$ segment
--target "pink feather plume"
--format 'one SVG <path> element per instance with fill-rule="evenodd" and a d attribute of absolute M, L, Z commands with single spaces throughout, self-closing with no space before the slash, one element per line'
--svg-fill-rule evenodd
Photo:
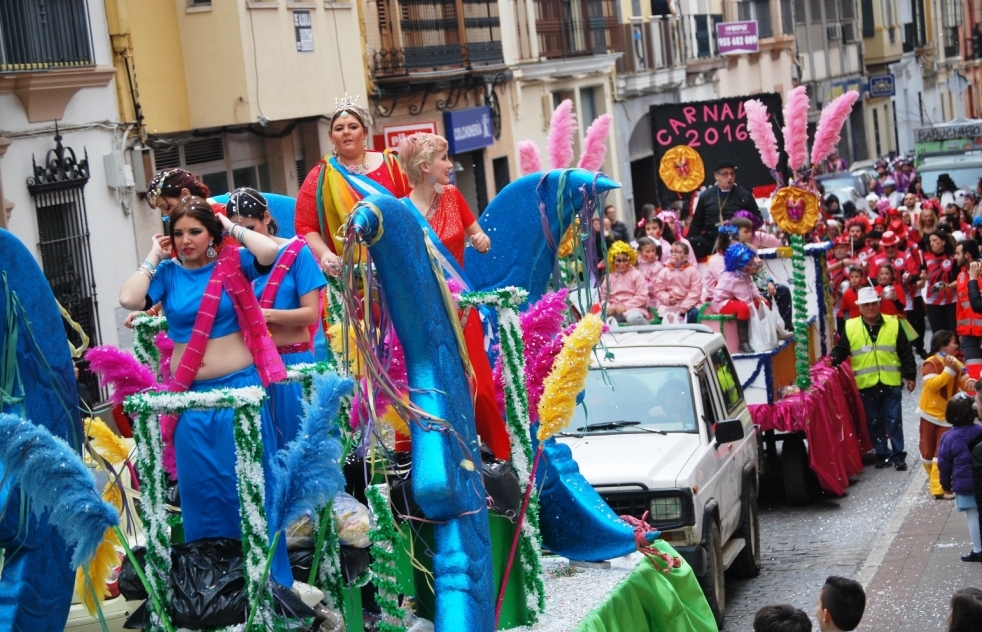
<path fill-rule="evenodd" d="M 114 405 L 121 404 L 125 398 L 131 395 L 159 387 L 155 375 L 131 354 L 112 346 L 106 345 L 92 348 L 84 355 L 90 365 L 90 369 L 98 376 L 102 387 L 111 387 L 112 391 L 111 399 Z"/>
<path fill-rule="evenodd" d="M 607 150 L 606 141 L 613 120 L 611 114 L 603 114 L 594 121 L 587 130 L 584 142 L 584 148 L 577 166 L 588 171 L 599 171 L 602 167 Z"/>
<path fill-rule="evenodd" d="M 520 171 L 523 176 L 542 171 L 541 161 L 539 149 L 535 142 L 530 140 L 518 142 L 519 157 L 520 161 Z"/>
<path fill-rule="evenodd" d="M 762 161 L 769 169 L 773 170 L 777 167 L 779 156 L 777 141 L 766 106 L 759 100 L 752 99 L 745 102 L 745 108 L 747 115 L 747 129 L 761 156 Z"/>
<path fill-rule="evenodd" d="M 534 380 L 540 383 L 548 373 L 540 377 L 535 377 L 529 370 L 542 348 L 558 336 L 562 329 L 568 291 L 564 289 L 545 295 L 520 315 L 526 370 L 526 388 L 531 389 Z M 499 410 L 505 410 L 502 370 L 502 356 L 498 355 L 493 374 Z M 530 408 L 530 414 L 535 415 L 535 409 Z"/>
<path fill-rule="evenodd" d="M 784 116 L 785 126 L 782 131 L 784 136 L 785 150 L 788 155 L 788 165 L 794 172 L 804 167 L 808 156 L 807 145 L 808 138 L 807 134 L 808 112 L 810 105 L 805 86 L 800 86 L 790 91 L 784 109 Z"/>
<path fill-rule="evenodd" d="M 847 91 L 826 105 L 822 112 L 816 131 L 812 149 L 811 160 L 812 164 L 816 165 L 826 158 L 834 151 L 840 139 L 840 132 L 851 112 L 855 103 L 859 97 L 859 93 L 855 91 Z"/>
<path fill-rule="evenodd" d="M 574 135 L 577 128 L 573 111 L 573 101 L 566 99 L 560 103 L 553 113 L 548 136 L 548 141 L 551 165 L 553 169 L 565 169 L 571 165 L 574 157 L 573 150 Z"/>

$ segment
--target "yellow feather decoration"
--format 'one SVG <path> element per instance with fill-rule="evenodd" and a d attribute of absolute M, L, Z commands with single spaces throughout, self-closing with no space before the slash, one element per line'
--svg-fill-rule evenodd
<path fill-rule="evenodd" d="M 129 456 L 129 449 L 123 440 L 119 437 L 100 419 L 86 418 L 84 422 L 90 448 L 95 451 L 106 461 L 115 467 L 127 460 Z"/>
<path fill-rule="evenodd" d="M 83 568 L 79 567 L 76 572 L 75 591 L 76 598 L 81 599 L 89 613 L 95 616 L 96 612 L 96 602 L 93 598 L 93 588 L 100 605 L 110 593 L 106 584 L 114 569 L 121 565 L 117 548 L 120 544 L 114 530 L 111 528 L 106 530 L 103 541 L 99 545 L 96 553 L 89 565 L 87 570 L 92 587 L 88 586 Z"/>
<path fill-rule="evenodd" d="M 589 314 L 582 319 L 571 334 L 565 339 L 563 347 L 556 359 L 550 372 L 543 384 L 544 390 L 538 406 L 539 417 L 538 440 L 543 442 L 567 426 L 571 420 L 575 409 L 577 396 L 582 391 L 588 374 L 591 352 L 599 340 L 603 327 L 603 322 L 597 315 Z"/>
<path fill-rule="evenodd" d="M 363 364 L 361 356 L 357 348 L 355 331 L 352 327 L 348 329 L 347 349 L 348 357 L 346 358 L 350 369 L 355 376 L 361 377 L 363 373 Z M 342 324 L 337 323 L 330 326 L 327 333 L 331 349 L 336 358 L 345 358 L 345 342 L 342 336 Z"/>
<path fill-rule="evenodd" d="M 102 496 L 104 500 L 105 500 L 114 506 L 117 510 L 121 511 L 123 502 L 122 494 L 117 484 L 113 481 L 108 481 L 104 489 Z"/>
<path fill-rule="evenodd" d="M 390 405 L 387 411 L 379 419 L 388 425 L 398 432 L 405 436 L 410 436 L 410 430 L 405 421 L 398 413 L 396 407 Z M 404 406 L 409 406 L 408 396 L 404 397 L 400 397 L 400 401 L 403 402 Z"/>
<path fill-rule="evenodd" d="M 557 254 L 559 258 L 566 258 L 571 255 L 578 241 L 578 233 L 580 221 L 578 217 L 576 217 L 573 224 L 570 225 L 564 234 L 559 246 Z"/>

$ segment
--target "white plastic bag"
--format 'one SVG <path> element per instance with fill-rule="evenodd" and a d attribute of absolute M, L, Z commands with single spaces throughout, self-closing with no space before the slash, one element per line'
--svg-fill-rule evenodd
<path fill-rule="evenodd" d="M 368 534 L 370 523 L 369 513 L 367 508 L 350 495 L 342 492 L 334 499 L 333 511 L 337 526 L 340 543 L 358 548 L 367 548 L 370 544 Z"/>
<path fill-rule="evenodd" d="M 662 319 L 662 324 L 671 325 L 679 324 L 679 316 L 677 312 L 668 312 Z"/>
<path fill-rule="evenodd" d="M 769 351 L 775 349 L 779 343 L 774 317 L 776 314 L 772 312 L 765 302 L 755 309 L 751 304 L 750 331 L 750 344 L 754 351 L 759 353 Z"/>

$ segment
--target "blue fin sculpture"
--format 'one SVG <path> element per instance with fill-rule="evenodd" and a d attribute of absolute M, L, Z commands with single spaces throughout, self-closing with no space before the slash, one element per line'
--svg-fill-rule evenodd
<path fill-rule="evenodd" d="M 527 175 L 511 183 L 496 195 L 479 219 L 479 223 L 491 239 L 492 247 L 488 253 L 482 255 L 472 248 L 465 249 L 465 270 L 475 290 L 488 290 L 511 286 L 521 287 L 529 291 L 528 305 L 537 302 L 546 291 L 556 264 L 556 247 L 573 218 L 583 208 L 584 192 L 590 199 L 621 186 L 606 176 L 581 169 L 569 169 Z M 544 232 L 547 225 L 552 241 L 552 246 Z M 565 200 L 562 205 L 556 204 L 559 199 Z M 540 212 L 540 203 L 546 205 Z"/>
<path fill-rule="evenodd" d="M 13 234 L 0 230 L 0 411 L 44 424 L 51 434 L 64 440 L 75 450 L 80 452 L 82 430 L 73 365 L 63 322 L 49 284 L 33 256 Z M 55 527 L 43 517 L 39 518 L 28 512 L 21 491 L 0 464 L 0 536 L 5 552 L 0 588 L 0 629 L 16 632 L 61 632 L 69 614 L 76 572 L 71 563 L 72 553 Z"/>
<path fill-rule="evenodd" d="M 404 352 L 411 402 L 419 409 L 441 422 L 424 419 L 410 423 L 412 444 L 412 492 L 426 517 L 437 522 L 434 528 L 436 551 L 433 561 L 436 606 L 435 629 L 439 632 L 458 631 L 493 632 L 495 595 L 488 516 L 472 401 L 458 338 L 460 331 L 449 318 L 457 316 L 448 311 L 449 296 L 440 267 L 434 269 L 420 224 L 404 202 L 388 196 L 369 196 L 354 208 L 348 221 L 359 239 L 367 244 L 382 286 L 383 297 Z"/>
<path fill-rule="evenodd" d="M 483 256 L 471 248 L 465 249 L 465 270 L 476 290 L 488 290 L 512 285 L 529 290 L 528 304 L 534 303 L 547 291 L 549 282 L 556 268 L 556 252 L 554 244 L 559 244 L 566 229 L 583 207 L 585 195 L 592 197 L 621 186 L 605 176 L 580 169 L 562 170 L 527 175 L 505 187 L 491 202 L 478 221 L 492 240 L 492 250 Z M 536 482 L 546 485 L 540 490 L 540 526 L 544 546 L 561 556 L 584 561 L 597 561 L 626 555 L 636 550 L 633 528 L 618 518 L 581 474 L 568 447 L 551 440 L 546 443 Z"/>

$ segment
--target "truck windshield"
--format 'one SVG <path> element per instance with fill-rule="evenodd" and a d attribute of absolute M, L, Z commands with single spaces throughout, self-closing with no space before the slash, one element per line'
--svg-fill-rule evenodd
<path fill-rule="evenodd" d="M 936 193 L 938 177 L 946 172 L 958 187 L 968 190 L 974 190 L 982 173 L 982 159 L 978 165 L 947 168 L 936 167 L 932 165 L 927 165 L 917 173 L 921 176 L 922 189 L 924 193 L 932 196 Z"/>
<path fill-rule="evenodd" d="M 591 370 L 587 379 L 583 404 L 578 406 L 567 432 L 582 434 L 603 432 L 607 433 L 670 432 L 698 432 L 693 401 L 693 390 L 688 369 L 684 367 L 661 366 L 657 367 L 627 367 Z"/>

